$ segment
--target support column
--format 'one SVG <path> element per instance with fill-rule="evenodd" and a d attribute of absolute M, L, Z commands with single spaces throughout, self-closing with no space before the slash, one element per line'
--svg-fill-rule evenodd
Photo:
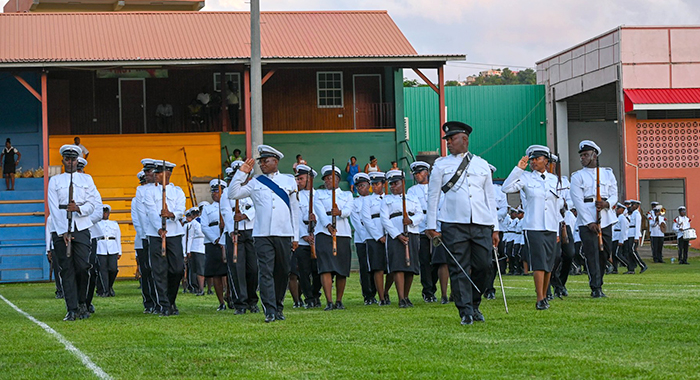
<path fill-rule="evenodd" d="M 42 146 L 43 156 L 44 176 L 43 180 L 44 186 L 44 195 L 45 223 L 49 213 L 47 193 L 48 192 L 49 170 L 49 150 L 48 127 L 48 104 L 47 100 L 48 96 L 47 89 L 47 73 L 44 71 L 41 76 L 41 92 L 42 114 Z"/>
<path fill-rule="evenodd" d="M 244 72 L 244 83 L 243 87 L 244 93 L 244 113 L 245 127 L 246 145 L 246 149 L 245 158 L 254 157 L 252 149 L 251 119 L 251 102 L 250 79 L 250 70 L 246 69 Z"/>
<path fill-rule="evenodd" d="M 444 137 L 444 131 L 442 130 L 442 126 L 447 120 L 447 111 L 445 105 L 445 87 L 444 66 L 442 65 L 438 67 L 438 88 L 440 120 L 440 129 L 441 153 L 443 157 L 447 155 L 447 151 L 446 142 L 442 137 Z"/>
<path fill-rule="evenodd" d="M 256 149 L 258 145 L 263 144 L 262 84 L 261 51 L 260 22 L 260 0 L 251 0 L 251 72 L 250 70 L 251 79 L 251 148 Z M 247 157 L 257 157 L 256 151 L 250 150 Z"/>
<path fill-rule="evenodd" d="M 568 116 L 567 101 L 555 101 L 553 106 L 556 117 L 556 124 L 554 127 L 556 130 L 556 143 L 558 152 L 554 152 L 559 155 L 561 162 L 561 171 L 562 175 L 570 175 L 570 165 L 571 163 L 569 147 L 568 126 Z"/>

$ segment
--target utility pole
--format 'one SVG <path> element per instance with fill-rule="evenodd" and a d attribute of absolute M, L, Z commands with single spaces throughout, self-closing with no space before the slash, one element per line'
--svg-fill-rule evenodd
<path fill-rule="evenodd" d="M 250 66 L 251 79 L 250 83 L 251 87 L 251 147 L 254 152 L 248 152 L 248 156 L 257 158 L 257 146 L 263 143 L 262 84 L 261 53 L 260 22 L 260 0 L 250 0 L 251 10 L 250 14 L 251 20 L 251 68 Z"/>

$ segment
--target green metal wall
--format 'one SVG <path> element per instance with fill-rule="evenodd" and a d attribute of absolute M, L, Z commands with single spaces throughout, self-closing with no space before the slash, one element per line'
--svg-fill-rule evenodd
<path fill-rule="evenodd" d="M 470 151 L 484 158 L 499 169 L 494 177 L 505 178 L 523 155 L 528 146 L 534 144 L 546 144 L 545 90 L 543 85 L 504 85 L 502 86 L 482 86 L 446 87 L 447 120 L 456 120 L 464 122 L 472 126 L 474 130 L 470 137 Z M 429 87 L 404 88 L 405 116 L 409 118 L 410 145 L 414 153 L 422 151 L 438 151 L 440 146 L 438 103 L 438 95 Z"/>

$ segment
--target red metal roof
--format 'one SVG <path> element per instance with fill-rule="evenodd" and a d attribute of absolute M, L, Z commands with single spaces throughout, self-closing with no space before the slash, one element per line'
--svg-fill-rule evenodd
<path fill-rule="evenodd" d="M 246 59 L 250 57 L 250 12 L 118 12 L 114 13 L 18 13 L 0 14 L 0 63 L 100 62 L 131 61 Z M 378 57 L 402 57 L 419 56 L 386 11 L 328 11 L 324 12 L 261 12 L 261 46 L 263 58 Z"/>
<path fill-rule="evenodd" d="M 625 101 L 625 112 L 630 112 L 634 109 L 634 105 L 647 104 L 700 104 L 700 88 L 681 88 L 677 89 L 624 89 Z"/>

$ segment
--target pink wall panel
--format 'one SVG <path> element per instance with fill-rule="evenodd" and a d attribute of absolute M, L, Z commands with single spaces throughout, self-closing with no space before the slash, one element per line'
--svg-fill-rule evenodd
<path fill-rule="evenodd" d="M 672 88 L 700 88 L 700 62 L 695 64 L 674 64 L 672 67 Z"/>
<path fill-rule="evenodd" d="M 668 29 L 621 29 L 621 59 L 623 63 L 654 63 L 669 62 L 669 52 Z"/>
<path fill-rule="evenodd" d="M 700 38 L 700 29 L 675 29 L 671 31 L 671 36 L 672 58 L 673 62 L 700 62 L 700 49 L 698 49 Z"/>
<path fill-rule="evenodd" d="M 623 74 L 623 78 L 622 82 L 623 88 L 629 89 L 638 88 L 670 88 L 670 73 L 668 65 L 658 64 L 653 65 L 624 65 L 622 70 Z"/>

